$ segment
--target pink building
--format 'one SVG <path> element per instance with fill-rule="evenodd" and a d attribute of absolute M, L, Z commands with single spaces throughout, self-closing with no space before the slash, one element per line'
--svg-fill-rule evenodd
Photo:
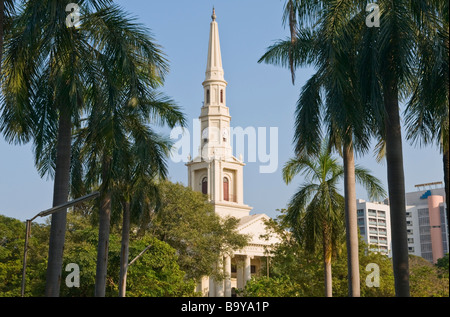
<path fill-rule="evenodd" d="M 406 211 L 408 236 L 408 247 L 410 253 L 420 256 L 433 263 L 449 252 L 448 243 L 448 222 L 446 217 L 445 194 L 444 188 L 429 188 L 434 185 L 438 185 L 443 183 L 432 183 L 430 184 L 416 185 L 416 187 L 424 189 L 408 193 L 406 195 L 407 210 Z"/>
<path fill-rule="evenodd" d="M 432 248 L 432 253 L 433 263 L 436 263 L 438 259 L 444 257 L 443 242 L 443 238 L 442 231 L 440 210 L 440 206 L 444 201 L 444 197 L 437 195 L 432 195 L 427 198 L 428 202 L 428 206 L 430 227 L 430 232 Z"/>

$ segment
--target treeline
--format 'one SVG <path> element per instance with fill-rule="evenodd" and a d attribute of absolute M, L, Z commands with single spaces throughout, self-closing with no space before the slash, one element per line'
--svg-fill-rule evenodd
<path fill-rule="evenodd" d="M 261 277 L 252 279 L 246 286 L 245 290 L 239 292 L 242 296 L 259 297 L 324 297 L 324 267 L 321 249 L 310 253 L 286 228 L 285 214 L 284 210 L 278 218 L 267 223 L 272 232 L 276 232 L 282 241 L 271 253 L 269 264 L 269 274 Z M 395 292 L 392 259 L 385 255 L 371 251 L 359 235 L 359 261 L 361 297 L 395 297 Z M 421 257 L 410 255 L 409 260 L 410 284 L 412 297 L 449 297 L 449 257 L 448 252 L 445 257 L 441 259 L 434 265 Z M 336 243 L 337 247 L 333 257 L 333 273 L 332 280 L 334 297 L 348 297 L 348 275 L 347 252 L 344 233 Z M 261 272 L 266 272 L 268 268 L 263 268 Z"/>
<path fill-rule="evenodd" d="M 234 232 L 237 223 L 235 219 L 220 220 L 203 195 L 181 185 L 167 182 L 161 185 L 162 207 L 158 213 L 149 215 L 150 222 L 133 220 L 129 244 L 130 263 L 126 283 L 126 297 L 170 297 L 201 296 L 196 290 L 196 282 L 201 276 L 210 275 L 220 278 L 221 272 L 214 271 L 214 264 L 218 259 L 217 254 L 230 248 L 239 248 L 246 244 L 247 238 Z M 268 268 L 263 266 L 260 276 L 254 276 L 247 284 L 246 289 L 236 291 L 240 296 L 257 297 L 322 297 L 324 293 L 324 269 L 321 252 L 309 253 L 286 229 L 281 217 L 268 223 L 269 233 L 276 232 L 282 241 L 271 251 Z M 93 297 L 95 290 L 95 282 L 98 236 L 98 219 L 94 202 L 76 209 L 68 213 L 67 233 L 63 261 L 63 271 L 60 297 Z M 22 221 L 0 215 L 0 297 L 21 297 L 22 270 L 25 234 L 25 225 Z M 361 297 L 395 297 L 392 263 L 390 257 L 370 251 L 360 238 L 359 252 L 361 279 Z M 448 254 L 435 265 L 417 256 L 410 256 L 410 273 L 411 297 L 438 297 L 449 296 Z M 50 224 L 33 223 L 29 242 L 24 297 L 44 297 Z M 116 297 L 119 293 L 121 238 L 122 227 L 119 214 L 112 222 L 110 235 L 109 258 L 105 296 Z M 341 239 L 333 259 L 333 297 L 348 297 L 348 273 L 345 240 Z M 79 285 L 73 286 L 74 276 L 69 264 L 76 264 L 79 268 Z"/>
<path fill-rule="evenodd" d="M 218 254 L 230 248 L 239 248 L 246 244 L 247 238 L 234 232 L 238 221 L 234 219 L 222 219 L 214 213 L 213 207 L 203 195 L 179 184 L 165 182 L 160 184 L 161 208 L 158 213 L 148 213 L 145 222 L 142 217 L 132 217 L 129 246 L 129 262 L 138 257 L 128 268 L 126 296 L 133 297 L 176 297 L 201 295 L 195 292 L 196 280 L 205 275 L 220 277 L 221 272 L 216 272 L 213 265 L 218 259 Z M 60 296 L 69 297 L 94 297 L 95 287 L 98 235 L 98 205 L 95 201 L 77 208 L 68 213 L 67 229 L 63 260 L 63 270 Z M 21 296 L 22 270 L 25 236 L 25 224 L 17 219 L 0 216 L 0 296 Z M 29 243 L 24 296 L 40 297 L 45 295 L 45 282 L 50 224 L 33 223 Z M 118 296 L 122 229 L 120 214 L 113 216 L 109 242 L 108 266 L 105 295 L 111 297 Z M 79 286 L 73 286 L 72 270 L 65 271 L 67 264 L 75 263 L 79 268 Z"/>

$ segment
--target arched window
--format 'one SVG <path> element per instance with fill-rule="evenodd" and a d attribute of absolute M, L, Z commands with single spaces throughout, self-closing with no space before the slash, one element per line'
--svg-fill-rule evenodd
<path fill-rule="evenodd" d="M 220 103 L 223 103 L 224 101 L 224 93 L 222 89 L 220 92 Z"/>
<path fill-rule="evenodd" d="M 206 195 L 207 193 L 208 182 L 206 177 L 202 179 L 202 193 Z"/>
<path fill-rule="evenodd" d="M 206 103 L 209 104 L 210 104 L 210 91 L 211 90 L 207 89 L 206 94 Z"/>
<path fill-rule="evenodd" d="M 228 178 L 224 177 L 223 182 L 223 196 L 225 201 L 229 201 L 230 200 L 229 193 L 229 182 Z"/>

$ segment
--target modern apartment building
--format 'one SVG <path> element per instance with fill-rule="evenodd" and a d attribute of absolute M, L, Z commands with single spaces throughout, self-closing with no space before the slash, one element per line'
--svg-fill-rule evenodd
<path fill-rule="evenodd" d="M 391 230 L 389 209 L 389 205 L 384 203 L 372 202 L 368 202 L 359 198 L 357 201 L 357 221 L 361 236 L 369 246 L 370 250 L 391 256 Z"/>
<path fill-rule="evenodd" d="M 442 182 L 415 185 L 419 189 L 414 192 L 406 193 L 406 213 L 408 245 L 409 253 L 419 256 L 433 263 L 449 252 L 448 233 L 448 223 L 446 215 L 445 194 L 445 189 L 441 187 L 437 188 Z M 361 235 L 371 250 L 391 256 L 391 235 L 390 210 L 388 200 L 382 203 L 369 202 L 359 199 L 357 201 L 357 220 Z"/>
<path fill-rule="evenodd" d="M 408 242 L 409 253 L 420 256 L 433 263 L 436 263 L 437 259 L 442 258 L 445 254 L 449 252 L 448 239 L 448 224 L 446 215 L 445 196 L 445 188 L 430 188 L 443 183 L 438 183 L 433 183 L 417 185 L 418 191 L 412 192 L 406 194 L 406 201 L 407 207 L 406 214 L 407 220 Z"/>

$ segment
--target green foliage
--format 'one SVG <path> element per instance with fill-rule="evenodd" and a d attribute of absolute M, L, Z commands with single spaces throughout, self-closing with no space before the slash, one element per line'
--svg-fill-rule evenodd
<path fill-rule="evenodd" d="M 177 251 L 166 243 L 148 235 L 140 238 L 133 237 L 130 243 L 130 254 L 132 258 L 145 249 L 146 245 L 153 244 L 150 249 L 130 267 L 127 281 L 128 287 L 127 296 L 194 296 L 195 281 L 186 277 L 185 272 L 181 270 L 178 261 Z M 79 214 L 73 213 L 68 213 L 68 220 L 61 286 L 61 297 L 89 297 L 94 295 L 98 235 L 96 227 L 92 226 L 89 219 Z M 0 216 L 0 297 L 6 297 L 20 296 L 21 286 L 23 252 L 25 232 L 25 225 L 18 220 Z M 44 295 L 48 248 L 49 225 L 33 224 L 29 243 L 28 260 L 27 264 L 25 296 L 39 297 Z M 109 265 L 106 296 L 117 296 L 118 290 L 120 247 L 120 235 L 117 231 L 110 234 Z M 80 287 L 67 288 L 65 280 L 69 273 L 64 270 L 68 263 L 76 263 L 80 269 Z"/>
<path fill-rule="evenodd" d="M 160 194 L 161 206 L 159 211 L 154 215 L 149 227 L 150 232 L 162 241 L 166 242 L 178 251 L 180 267 L 186 272 L 188 277 L 198 279 L 203 276 L 216 275 L 221 275 L 213 269 L 213 264 L 217 262 L 221 253 L 234 249 L 239 249 L 247 244 L 247 237 L 236 233 L 236 227 L 239 221 L 234 218 L 222 219 L 214 212 L 214 208 L 206 199 L 204 195 L 180 184 L 176 184 L 169 182 L 163 182 L 160 186 Z"/>
<path fill-rule="evenodd" d="M 25 224 L 16 219 L 10 218 L 0 215 L 0 297 L 20 296 L 21 292 L 22 273 L 25 238 Z M 48 251 L 47 242 L 42 243 L 43 239 L 48 239 L 48 235 L 49 231 L 47 225 L 37 224 L 33 223 L 28 244 L 28 251 L 25 290 L 25 294 L 31 296 L 39 296 L 43 293 L 45 285 L 41 282 L 45 279 L 46 259 Z"/>
<path fill-rule="evenodd" d="M 177 251 L 167 244 L 153 237 L 146 237 L 135 241 L 130 246 L 130 260 L 136 256 L 149 245 L 151 245 L 150 249 L 132 265 L 128 268 L 127 283 L 127 296 L 142 297 L 142 296 L 161 297 L 171 297 L 194 296 L 195 282 L 193 279 L 185 279 L 185 272 L 181 270 L 178 261 Z M 110 265 L 111 268 L 118 268 L 119 258 L 117 257 L 111 258 Z M 118 269 L 116 273 L 112 276 L 118 276 Z M 119 284 L 115 281 L 114 288 Z"/>
<path fill-rule="evenodd" d="M 418 297 L 449 297 L 449 285 L 448 270 L 447 272 L 447 276 L 442 275 L 439 268 L 421 257 L 410 255 L 409 259 L 410 269 L 411 296 Z"/>
<path fill-rule="evenodd" d="M 247 283 L 245 289 L 238 292 L 245 296 L 261 297 L 265 296 L 282 297 L 322 297 L 324 292 L 323 273 L 323 265 L 320 252 L 312 253 L 306 252 L 303 246 L 296 241 L 283 223 L 283 212 L 280 218 L 268 222 L 268 227 L 272 231 L 278 233 L 282 241 L 272 253 L 269 266 L 270 271 L 269 276 L 255 277 Z M 391 259 L 387 256 L 369 251 L 367 246 L 360 238 L 359 254 L 361 297 L 395 297 L 394 278 Z M 420 297 L 449 296 L 449 281 L 448 276 L 443 275 L 440 267 L 437 267 L 420 257 L 410 256 L 410 270 L 411 296 Z M 332 269 L 333 273 L 333 297 L 348 297 L 348 284 L 347 279 L 348 273 L 345 243 L 342 244 L 343 251 L 333 261 Z M 371 262 L 379 267 L 379 287 L 371 286 L 365 280 L 371 278 L 371 270 L 365 270 Z"/>
<path fill-rule="evenodd" d="M 164 182 L 158 186 L 161 194 L 161 206 L 157 214 L 151 213 L 150 222 L 145 222 L 132 226 L 130 234 L 129 262 L 150 245 L 152 246 L 129 267 L 127 278 L 127 296 L 198 296 L 195 292 L 195 281 L 205 275 L 213 275 L 219 278 L 221 274 L 213 270 L 213 263 L 217 263 L 220 253 L 235 248 L 241 248 L 247 244 L 247 237 L 236 233 L 237 219 L 222 219 L 216 215 L 212 205 L 208 203 L 205 196 L 182 185 Z M 94 295 L 95 285 L 98 236 L 98 221 L 95 216 L 98 206 L 88 204 L 68 213 L 60 297 L 89 297 Z M 0 296 L 20 296 L 23 252 L 26 225 L 18 220 L 1 216 L 0 221 Z M 25 296 L 40 296 L 44 295 L 48 250 L 49 224 L 33 224 L 29 244 Z M 106 296 L 117 296 L 118 292 L 121 243 L 121 226 L 113 226 L 109 238 L 108 266 L 106 292 Z M 80 286 L 71 288 L 66 285 L 65 280 L 69 273 L 64 270 L 69 263 L 78 264 L 80 271 Z"/>
<path fill-rule="evenodd" d="M 444 257 L 437 260 L 436 266 L 441 269 L 442 269 L 443 273 L 447 275 L 448 278 L 449 270 L 449 253 L 446 253 Z"/>
<path fill-rule="evenodd" d="M 21 276 L 22 262 L 25 232 L 25 225 L 19 221 L 14 219 L 5 217 L 0 215 L 0 292 L 0 296 L 19 296 L 20 294 Z"/>

